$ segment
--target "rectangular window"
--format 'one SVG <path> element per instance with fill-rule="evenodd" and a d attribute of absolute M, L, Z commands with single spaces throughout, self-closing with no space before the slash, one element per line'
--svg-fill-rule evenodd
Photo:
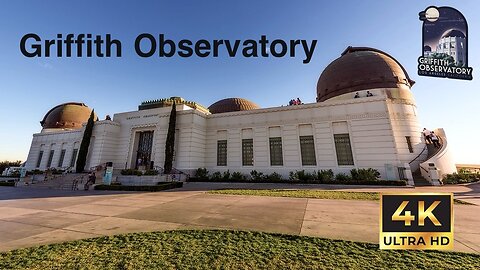
<path fill-rule="evenodd" d="M 411 137 L 410 136 L 406 136 L 407 145 L 410 153 L 413 153 L 414 152 L 413 149 L 411 141 Z"/>
<path fill-rule="evenodd" d="M 73 149 L 72 157 L 71 158 L 70 163 L 70 167 L 75 167 L 76 160 L 78 152 L 78 149 Z"/>
<path fill-rule="evenodd" d="M 36 168 L 39 168 L 40 167 L 44 152 L 45 151 L 40 151 L 39 154 L 37 161 Z"/>
<path fill-rule="evenodd" d="M 283 162 L 282 143 L 282 138 L 280 137 L 271 137 L 270 139 L 269 137 L 270 149 L 270 160 L 271 166 L 283 166 Z"/>
<path fill-rule="evenodd" d="M 302 162 L 302 166 L 316 166 L 316 159 L 314 143 L 314 139 L 312 135 L 308 136 L 300 136 L 300 146 Z"/>
<path fill-rule="evenodd" d="M 354 165 L 353 157 L 350 140 L 349 135 L 348 133 L 344 134 L 334 134 L 334 138 L 338 165 Z"/>
<path fill-rule="evenodd" d="M 217 143 L 217 166 L 227 166 L 227 140 L 218 140 Z"/>
<path fill-rule="evenodd" d="M 51 149 L 49 156 L 47 164 L 47 168 L 50 168 L 51 167 L 52 159 L 53 161 L 54 152 L 56 151 L 52 150 Z"/>
<path fill-rule="evenodd" d="M 242 142 L 242 165 L 245 166 L 253 166 L 253 139 L 243 139 Z"/>
<path fill-rule="evenodd" d="M 64 149 L 61 150 L 60 158 L 58 163 L 58 167 L 63 167 L 63 164 L 66 150 Z"/>

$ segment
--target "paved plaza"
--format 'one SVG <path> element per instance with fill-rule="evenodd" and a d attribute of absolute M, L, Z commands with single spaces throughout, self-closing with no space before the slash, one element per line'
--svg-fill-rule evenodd
<path fill-rule="evenodd" d="M 455 192 L 455 197 L 478 205 L 455 205 L 455 250 L 459 251 L 480 253 L 480 184 L 439 187 L 401 188 L 316 185 L 256 184 L 206 183 L 186 183 L 183 188 L 164 192 L 149 193 L 133 192 L 67 191 L 31 188 L 0 187 L 0 251 L 46 244 L 122 233 L 185 229 L 232 229 L 282 233 L 378 243 L 379 233 L 379 202 L 371 201 L 334 200 L 206 194 L 207 190 L 229 188 L 284 189 L 319 189 L 388 192 L 392 191 L 439 192 Z"/>

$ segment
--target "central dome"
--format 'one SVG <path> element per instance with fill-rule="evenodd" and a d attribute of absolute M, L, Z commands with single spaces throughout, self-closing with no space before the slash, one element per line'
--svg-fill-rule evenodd
<path fill-rule="evenodd" d="M 87 106 L 83 103 L 69 102 L 57 106 L 48 111 L 40 123 L 44 129 L 78 129 L 82 128 L 82 125 L 87 122 L 90 116 L 92 110 Z"/>
<path fill-rule="evenodd" d="M 410 87 L 415 83 L 409 77 L 406 71 L 400 63 L 391 56 L 384 52 L 376 49 L 365 47 L 350 47 L 343 52 L 341 56 L 328 65 L 325 70 L 321 74 L 317 84 L 317 102 L 321 102 L 343 94 L 365 90 L 379 88 L 396 88 L 402 84 Z"/>
<path fill-rule="evenodd" d="M 218 101 L 213 104 L 208 108 L 211 114 L 212 113 L 213 114 L 231 112 L 238 111 L 242 111 L 258 109 L 260 108 L 258 105 L 248 100 L 241 98 L 227 98 L 222 100 Z"/>

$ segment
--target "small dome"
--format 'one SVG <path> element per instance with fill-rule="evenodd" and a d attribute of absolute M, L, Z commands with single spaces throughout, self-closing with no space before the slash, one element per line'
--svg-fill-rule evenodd
<path fill-rule="evenodd" d="M 465 38 L 465 34 L 461 31 L 456 29 L 449 29 L 451 30 L 447 30 L 442 36 L 442 38 L 451 37 L 456 37 Z"/>
<path fill-rule="evenodd" d="M 424 45 L 424 50 L 422 51 L 427 52 L 431 52 L 432 50 L 430 46 L 426 45 L 425 47 Z"/>
<path fill-rule="evenodd" d="M 209 107 L 209 111 L 213 114 L 230 112 L 239 111 L 244 111 L 257 109 L 261 108 L 258 105 L 248 100 L 241 98 L 228 98 L 216 102 Z"/>
<path fill-rule="evenodd" d="M 397 60 L 386 53 L 373 48 L 363 47 L 350 47 L 343 52 L 341 56 L 329 64 L 321 74 L 317 84 L 317 102 L 321 102 L 329 99 L 338 96 L 348 93 L 377 88 L 397 88 L 401 83 L 410 87 L 415 83 L 409 77 L 406 71 Z"/>
<path fill-rule="evenodd" d="M 57 106 L 48 111 L 40 123 L 44 129 L 78 129 L 82 128 L 82 125 L 87 122 L 90 116 L 92 110 L 87 106 L 83 103 L 69 102 Z M 98 120 L 96 116 L 94 118 Z"/>

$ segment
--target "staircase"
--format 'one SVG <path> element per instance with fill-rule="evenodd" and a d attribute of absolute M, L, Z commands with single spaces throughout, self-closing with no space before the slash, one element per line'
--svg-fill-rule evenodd
<path fill-rule="evenodd" d="M 412 172 L 412 174 L 415 186 L 432 186 L 432 184 L 422 176 L 421 171 L 422 169 L 425 170 L 421 167 L 419 167 L 416 171 Z M 426 144 L 427 149 L 428 153 L 426 160 L 430 159 L 433 156 L 438 153 L 438 151 L 442 148 L 437 148 L 432 145 L 434 144 Z"/>
<path fill-rule="evenodd" d="M 413 178 L 415 186 L 415 187 L 420 186 L 432 186 L 432 184 L 424 178 L 421 174 L 421 167 L 418 168 L 420 169 L 418 169 L 412 173 Z"/>
<path fill-rule="evenodd" d="M 76 190 L 74 186 L 78 185 L 78 188 L 83 188 L 83 184 L 87 181 L 88 175 L 87 174 L 83 174 L 71 173 L 72 174 L 67 174 L 59 176 L 53 179 L 50 179 L 46 181 L 40 181 L 28 184 L 22 187 L 39 188 L 49 189 L 70 190 Z"/>

